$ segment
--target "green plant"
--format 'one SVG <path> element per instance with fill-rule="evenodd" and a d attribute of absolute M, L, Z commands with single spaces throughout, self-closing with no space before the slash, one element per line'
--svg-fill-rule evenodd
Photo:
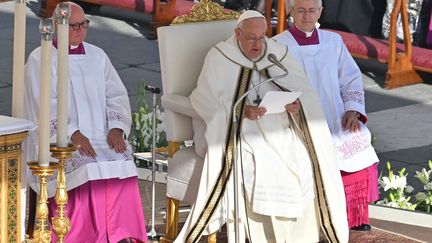
<path fill-rule="evenodd" d="M 430 169 L 428 170 L 427 171 L 424 167 L 421 172 L 417 171 L 416 170 L 416 174 L 414 177 L 421 181 L 424 187 L 424 191 L 420 192 L 419 192 L 415 195 L 416 201 L 420 210 L 430 213 L 431 212 L 432 204 L 432 160 L 429 160 L 428 163 Z"/>
<path fill-rule="evenodd" d="M 410 201 L 411 197 L 409 196 L 414 190 L 412 186 L 407 185 L 407 177 L 408 173 L 405 173 L 406 169 L 402 168 L 398 173 L 399 174 L 394 174 L 393 169 L 392 171 L 390 162 L 387 162 L 388 176 L 380 176 L 379 181 L 380 186 L 384 191 L 388 193 L 387 197 L 382 200 L 378 201 L 377 204 L 382 205 L 399 208 L 411 210 L 415 210 L 417 204 L 412 204 Z"/>
<path fill-rule="evenodd" d="M 133 148 L 134 152 L 147 152 L 151 151 L 152 141 L 153 107 L 148 105 L 147 98 L 147 94 L 145 88 L 145 82 L 139 82 L 138 85 L 136 100 L 136 112 L 132 112 L 132 123 L 133 135 L 130 140 Z M 160 147 L 167 146 L 167 142 L 166 137 L 164 121 L 164 113 L 158 108 L 156 111 L 156 147 Z"/>

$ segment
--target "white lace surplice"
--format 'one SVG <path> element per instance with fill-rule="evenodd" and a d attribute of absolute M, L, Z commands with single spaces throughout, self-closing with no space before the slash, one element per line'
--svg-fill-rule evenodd
<path fill-rule="evenodd" d="M 106 54 L 100 48 L 84 42 L 85 54 L 69 55 L 69 102 L 68 129 L 69 137 L 78 130 L 87 137 L 98 155 L 94 159 L 86 156 L 82 156 L 77 152 L 73 153 L 73 158 L 67 161 L 66 167 L 67 179 L 67 190 L 72 189 L 92 180 L 115 178 L 125 178 L 137 175 L 136 168 L 131 155 L 130 145 L 125 153 L 119 154 L 109 148 L 106 138 L 109 130 L 113 128 L 120 128 L 128 135 L 130 131 L 131 119 L 131 112 L 126 89 Z M 26 67 L 26 87 L 25 98 L 27 118 L 37 123 L 38 119 L 40 54 L 40 47 L 30 54 Z M 56 85 L 56 79 L 57 53 L 54 47 L 53 54 L 51 95 L 51 144 L 56 142 L 56 102 L 57 98 Z M 37 149 L 38 137 L 37 131 L 30 134 L 27 160 L 35 160 L 37 156 Z M 56 186 L 55 175 L 48 180 L 48 197 L 54 196 Z M 38 190 L 39 185 L 35 177 L 30 176 L 29 182 L 33 189 Z"/>
<path fill-rule="evenodd" d="M 340 36 L 334 33 L 317 29 L 319 37 L 320 44 L 316 45 L 306 45 L 300 46 L 289 31 L 285 31 L 274 38 L 279 42 L 287 45 L 292 54 L 303 66 L 306 71 L 309 81 L 319 96 L 321 105 L 331 133 L 334 145 L 337 151 L 339 166 L 341 170 L 349 172 L 355 172 L 370 166 L 379 160 L 371 144 L 371 134 L 365 124 L 361 123 L 359 132 L 352 133 L 345 130 L 342 126 L 342 118 L 346 111 L 353 110 L 365 115 L 365 108 L 363 84 L 361 73 L 345 46 Z M 331 56 L 327 53 L 333 53 Z"/>

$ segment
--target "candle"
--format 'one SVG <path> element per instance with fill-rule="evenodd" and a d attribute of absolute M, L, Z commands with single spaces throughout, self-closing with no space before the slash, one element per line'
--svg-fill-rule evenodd
<path fill-rule="evenodd" d="M 69 44 L 68 46 L 69 38 L 69 27 L 68 20 L 70 13 L 70 7 L 69 3 L 62 2 L 57 5 L 55 12 L 57 19 L 57 147 L 68 147 L 68 56 Z"/>
<path fill-rule="evenodd" d="M 39 30 L 41 34 L 41 52 L 40 83 L 40 91 L 39 114 L 39 136 L 38 159 L 40 166 L 49 166 L 50 156 L 50 131 L 51 109 L 51 76 L 52 54 L 52 34 L 54 31 L 53 20 L 50 18 L 46 19 L 43 19 L 40 21 Z"/>
<path fill-rule="evenodd" d="M 24 118 L 24 98 L 22 94 L 24 87 L 24 76 L 25 54 L 25 44 L 26 10 L 26 4 L 25 0 L 15 0 L 14 32 L 13 62 L 13 75 L 12 98 L 12 116 L 20 118 Z"/>

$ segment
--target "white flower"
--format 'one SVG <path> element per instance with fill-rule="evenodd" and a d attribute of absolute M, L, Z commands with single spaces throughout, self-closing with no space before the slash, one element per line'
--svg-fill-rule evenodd
<path fill-rule="evenodd" d="M 133 121 L 135 125 L 135 129 L 138 130 L 140 129 L 139 116 L 135 114 L 133 114 Z"/>
<path fill-rule="evenodd" d="M 405 192 L 409 194 L 413 192 L 414 190 L 414 188 L 412 186 L 408 185 L 405 187 Z"/>
<path fill-rule="evenodd" d="M 403 176 L 393 175 L 393 177 L 390 181 L 389 177 L 382 177 L 382 181 L 381 179 L 380 184 L 383 188 L 385 192 L 386 191 L 390 189 L 399 189 L 403 190 L 406 186 L 407 184 L 406 180 L 406 176 Z"/>
<path fill-rule="evenodd" d="M 384 191 L 386 191 L 392 188 L 391 182 L 388 177 L 383 177 L 381 181 L 380 179 L 380 184 L 383 188 Z"/>
<path fill-rule="evenodd" d="M 429 181 L 430 175 L 430 171 L 426 171 L 426 170 L 424 167 L 421 172 L 417 171 L 416 172 L 416 173 L 415 177 L 419 179 L 424 185 L 428 183 Z"/>
<path fill-rule="evenodd" d="M 386 184 L 383 179 L 388 177 L 381 177 L 383 178 L 379 178 L 378 181 L 380 187 L 384 189 L 384 188 Z"/>
<path fill-rule="evenodd" d="M 407 201 L 407 197 L 406 199 L 405 196 L 403 196 L 398 199 L 397 200 L 398 203 L 402 203 Z"/>
<path fill-rule="evenodd" d="M 394 189 L 401 189 L 403 190 L 406 186 L 407 185 L 406 176 L 395 176 L 394 181 Z"/>
<path fill-rule="evenodd" d="M 426 197 L 427 197 L 425 193 L 421 192 L 419 192 L 415 195 L 417 203 L 418 201 L 422 201 L 426 199 Z"/>
<path fill-rule="evenodd" d="M 137 96 L 137 111 L 132 113 L 132 120 L 135 133 L 131 139 L 135 151 L 139 152 L 143 152 L 150 151 L 152 146 L 153 126 L 153 107 L 147 106 L 147 98 L 146 93 L 144 89 L 140 89 L 141 86 L 139 86 Z M 156 125 L 155 134 L 156 146 L 166 146 L 166 139 L 164 119 L 164 112 L 159 109 L 156 109 Z"/>
<path fill-rule="evenodd" d="M 389 202 L 385 205 L 392 207 L 397 208 L 399 208 L 399 206 L 397 202 Z"/>
<path fill-rule="evenodd" d="M 152 115 L 153 117 L 152 113 L 154 112 L 150 112 L 148 113 L 143 115 L 143 118 L 144 120 L 149 122 L 149 124 L 152 119 Z"/>
<path fill-rule="evenodd" d="M 412 209 L 411 209 L 412 203 L 411 203 L 407 201 L 405 202 L 407 203 L 403 204 L 403 207 L 401 208 L 407 209 L 414 210 Z"/>
<path fill-rule="evenodd" d="M 432 190 L 432 182 L 428 182 L 424 187 L 424 189 L 429 191 Z"/>

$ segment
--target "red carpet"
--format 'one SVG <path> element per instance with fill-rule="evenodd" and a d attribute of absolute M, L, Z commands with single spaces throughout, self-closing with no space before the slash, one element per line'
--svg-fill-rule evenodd
<path fill-rule="evenodd" d="M 143 12 L 147 14 L 152 14 L 153 10 L 153 0 L 137 0 L 133 1 L 129 0 L 117 0 L 113 1 L 109 1 L 109 5 L 123 9 L 126 9 L 139 12 Z M 177 16 L 183 15 L 189 13 L 191 9 L 194 4 L 194 0 L 176 0 L 176 10 Z M 94 0 L 91 2 L 102 4 L 107 4 L 105 0 L 99 0 L 101 1 Z M 160 5 L 164 4 L 162 1 Z"/>
<path fill-rule="evenodd" d="M 391 242 L 404 243 L 417 243 L 421 241 L 416 241 L 405 237 L 377 229 L 372 229 L 371 231 L 367 232 L 354 231 L 350 231 L 350 235 L 349 242 L 352 243 L 387 243 Z M 226 232 L 224 227 L 218 235 L 217 243 L 224 243 L 228 242 Z M 206 243 L 208 238 L 204 237 L 200 239 L 200 243 Z M 322 242 L 327 242 L 326 240 Z"/>

